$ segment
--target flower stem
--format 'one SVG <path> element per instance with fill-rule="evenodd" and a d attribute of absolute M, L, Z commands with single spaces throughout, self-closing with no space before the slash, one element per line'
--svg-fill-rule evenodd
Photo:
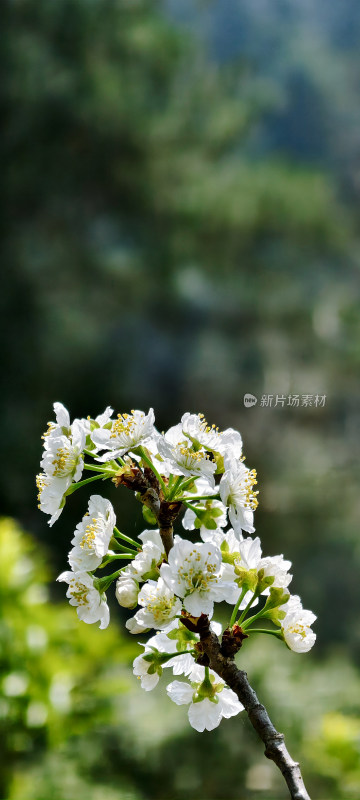
<path fill-rule="evenodd" d="M 110 563 L 115 560 L 132 560 L 135 555 L 132 551 L 127 553 L 123 553 L 105 557 L 104 561 L 103 562 L 99 567 L 99 569 L 101 569 L 108 565 Z"/>
<path fill-rule="evenodd" d="M 280 631 L 273 630 L 269 629 L 264 629 L 250 628 L 248 633 L 263 633 L 272 635 L 278 638 L 282 639 L 282 637 Z"/>
<path fill-rule="evenodd" d="M 183 497 L 177 498 L 179 502 L 183 502 L 184 503 L 189 500 L 199 502 L 206 500 L 216 500 L 220 499 L 220 495 L 218 494 L 213 494 L 215 495 L 198 496 L 194 496 L 194 495 L 186 497 Z"/>
<path fill-rule="evenodd" d="M 139 447 L 140 454 L 142 459 L 153 472 L 158 480 L 163 492 L 165 500 L 167 498 L 167 488 L 161 476 L 152 462 L 148 457 L 144 451 L 145 448 Z"/>
<path fill-rule="evenodd" d="M 178 476 L 175 482 L 176 483 L 172 485 L 171 493 L 170 497 L 173 498 L 174 494 L 181 488 L 182 491 L 185 491 L 189 485 L 190 485 L 194 482 L 194 478 L 193 476 L 184 480 L 182 476 Z M 194 495 L 193 498 L 189 498 L 194 499 Z"/>
<path fill-rule="evenodd" d="M 78 489 L 93 481 L 107 478 L 106 473 L 102 472 L 101 474 L 96 475 L 92 477 L 79 482 L 71 484 L 67 491 L 65 493 L 66 496 L 68 496 L 74 492 Z"/>
<path fill-rule="evenodd" d="M 127 552 L 131 551 L 132 552 L 134 556 L 138 554 L 141 548 L 133 549 L 128 543 L 124 544 L 120 544 L 120 542 L 113 537 L 111 542 L 110 544 L 110 548 L 111 550 L 115 548 L 117 550 L 121 550 Z"/>
<path fill-rule="evenodd" d="M 173 658 L 181 655 L 190 654 L 195 654 L 195 651 L 191 649 L 184 649 L 186 650 L 177 651 L 173 653 L 165 653 L 161 654 L 161 659 L 163 663 Z"/>
<path fill-rule="evenodd" d="M 109 588 L 113 581 L 117 579 L 123 570 L 126 569 L 127 565 L 126 565 L 115 572 L 109 575 L 102 578 L 97 578 L 97 587 L 100 593 L 105 592 Z"/>
<path fill-rule="evenodd" d="M 93 458 L 95 457 L 96 453 L 95 451 L 92 451 L 88 449 L 84 449 L 83 451 L 85 455 L 91 456 Z"/>
<path fill-rule="evenodd" d="M 86 463 L 84 463 L 84 469 L 99 472 L 104 472 L 104 466 L 97 466 Z"/>
<path fill-rule="evenodd" d="M 192 511 L 197 515 L 197 513 L 198 509 L 193 505 L 187 501 L 183 500 L 184 505 Z"/>
<path fill-rule="evenodd" d="M 245 620 L 243 626 L 245 628 L 249 626 L 251 624 L 256 620 L 260 618 L 264 615 L 264 611 L 265 607 L 264 606 L 261 610 L 254 615 Z"/>
<path fill-rule="evenodd" d="M 246 616 L 246 615 L 253 603 L 257 596 L 257 591 L 254 591 L 256 592 L 252 592 L 253 596 L 249 601 L 247 605 L 243 611 L 237 623 L 240 626 L 242 622 Z"/>
<path fill-rule="evenodd" d="M 122 539 L 127 542 L 131 545 L 135 546 L 136 550 L 139 551 L 139 545 L 136 541 L 119 531 L 117 527 L 114 527 L 114 533 L 117 537 Z"/>
<path fill-rule="evenodd" d="M 183 480 L 183 476 L 178 476 L 175 481 L 169 494 L 168 497 L 169 501 L 170 500 L 177 496 L 176 495 L 180 488 Z"/>
<path fill-rule="evenodd" d="M 229 624 L 229 627 L 232 627 L 234 625 L 239 608 L 242 601 L 245 595 L 247 590 L 244 586 L 241 591 L 240 595 L 232 613 Z"/>

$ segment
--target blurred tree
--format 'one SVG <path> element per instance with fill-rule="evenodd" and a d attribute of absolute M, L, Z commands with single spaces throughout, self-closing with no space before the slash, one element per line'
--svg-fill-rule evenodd
<path fill-rule="evenodd" d="M 332 640 L 335 621 L 340 624 L 345 603 L 354 609 L 337 629 L 336 638 L 352 638 L 354 652 L 359 654 L 360 638 L 354 604 L 359 556 L 352 557 L 357 506 L 355 441 L 358 430 L 358 313 L 359 292 L 356 233 L 352 210 L 340 203 L 337 182 L 326 173 L 271 153 L 261 125 L 281 98 L 281 90 L 268 75 L 267 63 L 274 63 L 277 38 L 269 39 L 263 61 L 248 56 L 220 65 L 207 57 L 204 46 L 165 18 L 161 2 L 114 0 L 18 0 L 4 4 L 5 80 L 5 232 L 4 283 L 1 301 L 3 368 L 6 380 L 0 399 L 0 425 L 4 464 L 0 484 L 4 510 L 15 513 L 44 539 L 48 530 L 35 508 L 33 481 L 40 455 L 39 437 L 56 398 L 69 406 L 73 415 L 96 414 L 110 402 L 117 410 L 154 405 L 161 429 L 186 409 L 203 410 L 211 420 L 243 430 L 247 451 L 260 473 L 261 503 L 258 525 L 276 552 L 288 540 L 287 555 L 297 560 L 297 589 L 322 618 L 321 642 Z M 241 397 L 247 392 L 328 394 L 326 409 L 254 408 L 244 416 Z M 51 545 L 60 565 L 69 533 L 83 513 L 76 496 L 59 523 L 59 534 Z M 294 100 L 292 130 L 303 125 L 301 106 Z M 117 493 L 118 512 L 125 527 L 133 522 Z M 321 136 L 312 87 L 309 95 L 319 143 Z M 276 4 L 277 19 L 293 17 Z"/>
<path fill-rule="evenodd" d="M 0 722 L 1 797 L 7 800 L 100 800 L 181 800 L 187 792 L 196 800 L 221 800 L 260 795 L 265 799 L 286 797 L 286 790 L 274 765 L 264 765 L 257 738 L 243 715 L 235 720 L 227 720 L 217 730 L 199 736 L 188 724 L 185 708 L 180 709 L 168 700 L 163 686 L 150 693 L 142 691 L 129 666 L 139 649 L 130 635 L 124 637 L 114 622 L 105 632 L 80 622 L 68 603 L 49 603 L 48 569 L 41 551 L 12 519 L 0 520 L 0 554 L 3 578 L 0 595 L 0 657 L 1 661 Z M 279 662 L 279 642 L 268 642 L 266 663 L 261 641 L 252 641 L 239 653 L 239 662 L 250 674 L 275 720 L 289 732 L 289 747 L 298 753 L 314 795 L 349 800 L 358 796 L 359 783 L 358 756 L 360 713 L 359 675 L 348 663 L 339 649 L 325 664 L 284 651 Z"/>

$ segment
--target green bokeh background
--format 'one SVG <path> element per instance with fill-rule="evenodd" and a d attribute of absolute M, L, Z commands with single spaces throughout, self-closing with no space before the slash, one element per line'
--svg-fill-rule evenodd
<path fill-rule="evenodd" d="M 71 535 L 87 504 L 86 490 L 73 496 L 51 531 L 36 507 L 34 483 L 41 453 L 41 436 L 57 399 L 75 416 L 96 415 L 110 403 L 118 411 L 154 406 L 159 429 L 174 424 L 185 410 L 202 411 L 211 423 L 241 430 L 248 464 L 259 472 L 260 505 L 255 522 L 266 554 L 282 553 L 293 561 L 293 589 L 318 616 L 316 649 L 298 657 L 271 641 L 248 641 L 238 658 L 302 766 L 311 796 L 320 800 L 356 800 L 360 793 L 360 724 L 359 701 L 360 626 L 358 613 L 360 549 L 358 545 L 360 297 L 359 201 L 359 7 L 355 1 L 301 3 L 283 0 L 164 3 L 122 0 L 4 0 L 3 7 L 4 102 L 6 118 L 3 134 L 5 194 L 1 307 L 3 377 L 0 420 L 3 466 L 0 482 L 2 512 L 9 518 L 0 528 L 4 586 L 2 590 L 0 732 L 3 751 L 0 796 L 5 800 L 184 800 L 276 800 L 288 796 L 274 767 L 262 757 L 262 748 L 244 717 L 226 721 L 213 733 L 199 736 L 159 688 L 149 695 L 141 691 L 130 670 L 137 644 L 122 632 L 123 612 L 112 606 L 112 625 L 105 633 L 79 623 L 53 579 L 64 568 Z M 121 528 L 133 536 L 142 526 L 125 492 L 109 489 Z M 326 395 L 325 407 L 275 405 L 276 395 Z M 242 398 L 247 391 L 258 396 L 257 406 L 245 409 Z M 274 394 L 273 407 L 261 407 L 262 394 Z"/>

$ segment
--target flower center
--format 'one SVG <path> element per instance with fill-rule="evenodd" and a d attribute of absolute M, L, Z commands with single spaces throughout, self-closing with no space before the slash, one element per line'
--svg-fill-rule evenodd
<path fill-rule="evenodd" d="M 80 605 L 87 605 L 88 601 L 88 595 L 89 589 L 83 584 L 77 581 L 73 581 L 69 588 L 70 588 L 70 594 L 76 601 Z"/>
<path fill-rule="evenodd" d="M 184 562 L 180 565 L 178 570 L 179 578 L 184 581 L 185 585 L 186 595 L 195 591 L 206 592 L 210 590 L 212 584 L 218 582 L 217 574 L 218 566 L 216 563 L 212 563 L 208 561 L 203 565 L 201 565 L 201 555 L 195 550 L 190 552 L 189 556 L 184 558 Z M 211 556 L 210 550 L 208 555 Z"/>
<path fill-rule="evenodd" d="M 189 447 L 185 440 L 178 445 L 178 461 L 186 468 L 192 468 L 197 466 L 209 456 L 202 451 L 196 451 Z"/>
<path fill-rule="evenodd" d="M 228 498 L 228 504 L 235 506 L 239 504 L 246 509 L 255 510 L 258 505 L 257 495 L 259 494 L 258 490 L 254 491 L 253 487 L 257 484 L 257 474 L 255 469 L 251 470 L 247 470 L 235 486 L 231 487 Z"/>
<path fill-rule="evenodd" d="M 52 463 L 54 467 L 53 473 L 54 477 L 65 477 L 74 472 L 79 459 L 78 453 L 75 448 L 67 447 L 61 447 L 56 452 L 56 456 Z"/>
<path fill-rule="evenodd" d="M 117 415 L 117 420 L 114 421 L 111 430 L 110 438 L 115 438 L 124 435 L 130 437 L 134 435 L 135 429 L 137 423 L 134 415 L 135 413 L 133 409 L 130 415 L 126 413 Z M 141 413 L 141 417 L 143 418 L 145 414 Z"/>
<path fill-rule="evenodd" d="M 80 543 L 80 546 L 82 549 L 87 548 L 94 551 L 96 537 L 99 533 L 101 528 L 100 521 L 97 517 L 92 519 L 92 522 L 87 525 L 82 539 Z"/>
<path fill-rule="evenodd" d="M 147 609 L 154 617 L 155 621 L 160 621 L 165 618 L 170 614 L 174 604 L 174 599 L 168 598 L 164 595 L 160 597 L 154 593 L 150 597 L 147 603 Z"/>
<path fill-rule="evenodd" d="M 53 422 L 48 422 L 48 428 L 44 433 L 41 438 L 44 439 L 48 437 L 52 432 L 52 431 L 56 429 L 57 425 Z"/>
<path fill-rule="evenodd" d="M 50 484 L 49 483 L 46 479 L 46 475 L 43 473 L 41 473 L 36 476 L 36 486 L 38 490 L 38 493 L 37 498 L 39 502 L 38 508 L 39 507 L 40 508 L 41 495 L 44 488 L 48 486 Z"/>
<path fill-rule="evenodd" d="M 307 634 L 306 628 L 299 622 L 289 627 L 289 632 L 295 634 L 299 635 L 303 638 L 305 638 Z"/>
<path fill-rule="evenodd" d="M 200 432 L 208 434 L 211 433 L 219 433 L 219 428 L 214 423 L 210 426 L 207 421 L 203 413 L 199 413 L 198 416 L 200 422 L 199 423 L 199 428 Z"/>

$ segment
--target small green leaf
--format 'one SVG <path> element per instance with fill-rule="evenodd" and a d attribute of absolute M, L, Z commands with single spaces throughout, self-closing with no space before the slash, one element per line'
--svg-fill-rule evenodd
<path fill-rule="evenodd" d="M 157 521 L 155 516 L 149 507 L 145 505 L 142 505 L 142 511 L 143 517 L 145 521 L 146 522 L 151 525 L 156 525 Z"/>

